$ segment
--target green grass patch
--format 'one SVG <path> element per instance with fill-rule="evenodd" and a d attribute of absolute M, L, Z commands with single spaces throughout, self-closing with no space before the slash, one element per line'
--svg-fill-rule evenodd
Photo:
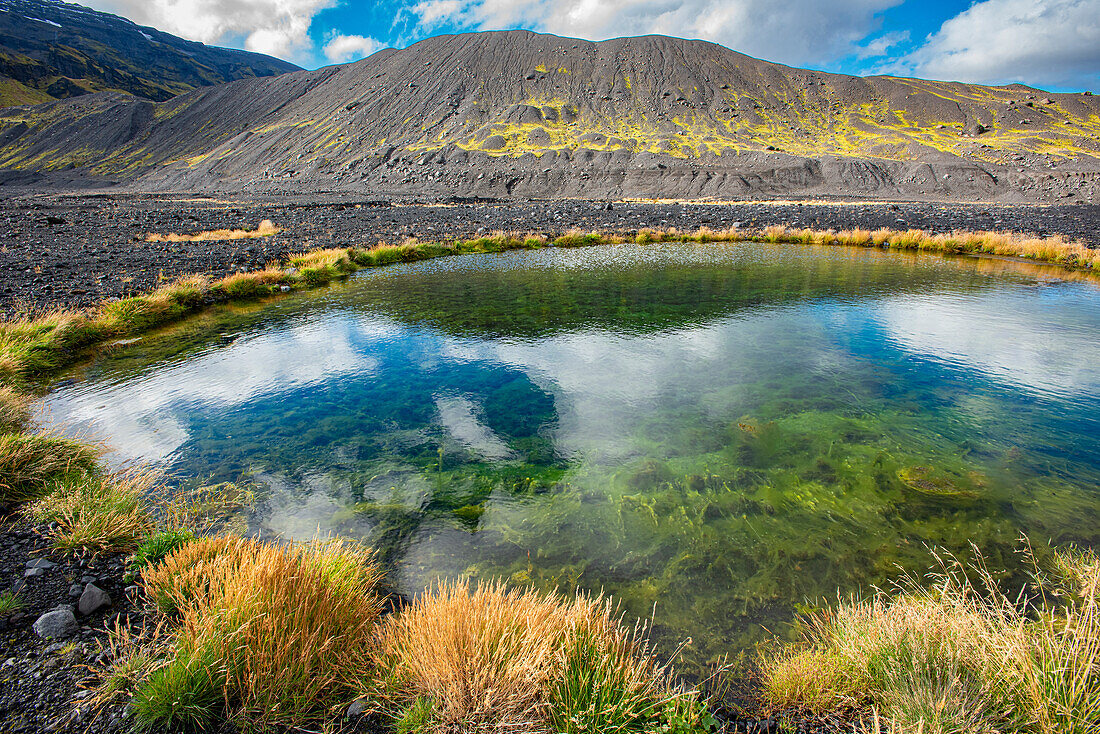
<path fill-rule="evenodd" d="M 127 582 L 132 582 L 137 579 L 145 568 L 161 561 L 170 554 L 186 544 L 195 540 L 195 534 L 190 530 L 185 528 L 164 530 L 154 533 L 143 540 L 133 554 L 126 577 Z"/>
<path fill-rule="evenodd" d="M 118 473 L 92 476 L 62 483 L 49 494 L 34 502 L 29 508 L 30 515 L 41 522 L 51 522 L 56 524 L 49 536 L 54 547 L 60 550 L 122 552 L 134 551 L 155 526 L 147 498 L 153 491 L 160 479 L 159 474 L 146 470 L 128 470 Z"/>
<path fill-rule="evenodd" d="M 0 592 L 0 616 L 8 615 L 21 610 L 24 606 L 24 602 L 17 592 L 10 591 Z"/>

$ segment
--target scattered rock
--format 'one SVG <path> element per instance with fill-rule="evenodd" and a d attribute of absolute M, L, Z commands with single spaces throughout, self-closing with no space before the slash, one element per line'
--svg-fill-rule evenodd
<path fill-rule="evenodd" d="M 369 701 L 365 698 L 359 698 L 349 705 L 346 714 L 347 718 L 356 718 L 362 716 L 369 708 Z"/>
<path fill-rule="evenodd" d="M 71 607 L 63 606 L 39 616 L 33 626 L 34 632 L 40 637 L 48 639 L 70 637 L 78 631 L 79 626 Z"/>
<path fill-rule="evenodd" d="M 81 615 L 87 616 L 103 608 L 112 604 L 111 598 L 107 592 L 92 584 L 88 584 L 81 595 L 78 604 L 78 610 Z"/>

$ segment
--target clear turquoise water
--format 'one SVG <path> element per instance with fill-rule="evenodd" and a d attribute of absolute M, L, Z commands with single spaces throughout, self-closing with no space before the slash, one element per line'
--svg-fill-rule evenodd
<path fill-rule="evenodd" d="M 545 588 L 605 590 L 619 598 L 628 614 L 650 618 L 666 650 L 689 638 L 688 661 L 702 665 L 760 639 L 762 625 L 781 634 L 797 608 L 890 582 L 903 569 L 922 571 L 933 545 L 966 554 L 973 541 L 997 571 L 1015 572 L 1017 539 L 1098 544 L 1100 535 L 1100 294 L 1097 282 L 1063 282 L 1057 270 L 996 262 L 844 249 L 744 244 L 560 249 L 443 259 L 364 272 L 347 283 L 246 308 L 219 308 L 94 358 L 68 375 L 43 400 L 54 422 L 107 439 L 114 461 L 154 461 L 183 481 L 255 481 L 261 489 L 254 524 L 261 532 L 303 537 L 331 531 L 370 538 L 382 553 L 399 588 L 413 594 L 440 576 L 500 577 Z"/>

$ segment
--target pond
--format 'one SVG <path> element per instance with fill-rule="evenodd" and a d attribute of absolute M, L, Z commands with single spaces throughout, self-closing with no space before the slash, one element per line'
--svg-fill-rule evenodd
<path fill-rule="evenodd" d="M 114 461 L 155 462 L 181 481 L 254 481 L 260 498 L 252 521 L 258 532 L 296 537 L 335 533 L 370 539 L 402 592 L 414 594 L 441 577 L 499 578 L 540 588 L 601 590 L 616 596 L 626 614 L 651 619 L 658 644 L 668 651 L 687 639 L 686 664 L 701 667 L 753 644 L 765 628 L 782 634 L 797 609 L 889 584 L 902 570 L 923 571 L 935 546 L 966 554 L 974 543 L 997 572 L 1019 569 L 1018 538 L 1093 545 L 1100 541 L 1100 290 L 1097 281 L 1072 282 L 1062 270 L 1009 262 L 794 245 L 620 245 L 454 257 L 361 272 L 346 283 L 249 306 L 218 308 L 98 355 L 64 377 L 43 400 L 50 419 L 70 432 L 103 437 Z"/>

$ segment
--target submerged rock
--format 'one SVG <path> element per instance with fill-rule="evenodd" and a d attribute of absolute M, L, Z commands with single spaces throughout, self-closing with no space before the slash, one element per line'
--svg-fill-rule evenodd
<path fill-rule="evenodd" d="M 905 487 L 916 492 L 925 497 L 944 499 L 963 500 L 973 500 L 981 496 L 974 489 L 960 486 L 951 478 L 929 466 L 914 466 L 901 469 L 896 473 L 899 479 Z"/>

